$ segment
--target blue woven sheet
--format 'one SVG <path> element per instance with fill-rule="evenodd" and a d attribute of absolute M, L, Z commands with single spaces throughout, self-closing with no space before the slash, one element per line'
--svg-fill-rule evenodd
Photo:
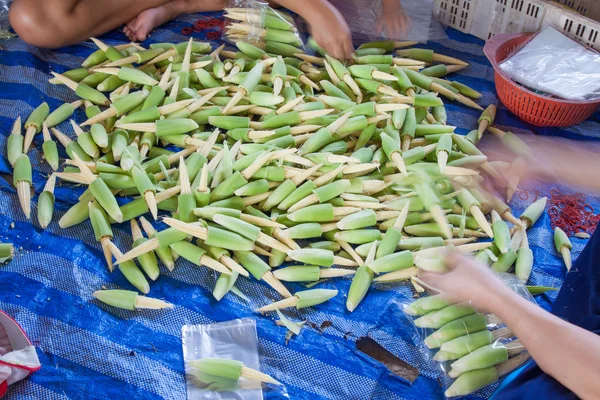
<path fill-rule="evenodd" d="M 184 369 L 181 347 L 181 327 L 185 324 L 204 324 L 251 316 L 257 321 L 262 370 L 285 384 L 288 397 L 294 399 L 410 399 L 441 398 L 443 391 L 437 380 L 439 369 L 423 357 L 406 322 L 397 312 L 397 301 L 408 301 L 413 294 L 407 284 L 376 286 L 353 314 L 345 310 L 345 297 L 351 280 L 337 279 L 324 283 L 322 287 L 340 289 L 340 295 L 326 304 L 290 316 L 293 320 L 306 319 L 312 323 L 286 344 L 285 328 L 276 326 L 272 317 L 253 314 L 252 309 L 278 296 L 264 284 L 241 278 L 237 286 L 252 300 L 250 304 L 230 293 L 219 303 L 210 296 L 216 278 L 213 273 L 180 260 L 174 272 L 163 270 L 159 279 L 151 285 L 151 296 L 173 302 L 175 309 L 156 312 L 127 312 L 104 306 L 92 299 L 91 293 L 103 287 L 132 289 L 119 272 L 108 273 L 89 222 L 64 230 L 56 222 L 76 200 L 83 189 L 64 185 L 56 188 L 56 210 L 54 222 L 44 231 L 40 228 L 33 211 L 32 221 L 26 221 L 19 207 L 16 193 L 10 181 L 11 168 L 6 159 L 6 140 L 16 116 L 25 117 L 44 100 L 54 109 L 64 102 L 75 100 L 75 96 L 68 88 L 48 84 L 49 72 L 76 68 L 94 48 L 90 42 L 53 51 L 39 50 L 16 38 L 0 44 L 0 242 L 13 242 L 17 250 L 16 259 L 0 268 L 0 307 L 21 324 L 36 346 L 43 367 L 41 371 L 10 389 L 8 399 L 184 399 L 186 395 Z M 454 77 L 485 94 L 480 104 L 498 103 L 493 82 L 493 71 L 482 52 L 483 41 L 450 29 L 449 39 L 428 46 L 470 62 L 471 66 Z M 535 266 L 530 284 L 560 287 L 566 270 L 553 248 L 548 216 L 544 215 L 530 233 L 530 243 L 535 255 Z M 355 340 L 363 336 L 370 336 L 394 354 L 420 370 L 420 376 L 412 385 L 391 373 L 384 365 L 355 350 Z M 496 124 L 518 133 L 533 131 L 545 135 L 558 135 L 573 138 L 596 138 L 600 133 L 600 126 L 595 119 L 568 129 L 539 129 L 524 124 L 500 106 Z M 476 126 L 478 111 L 448 103 L 449 122 L 464 133 Z M 190 15 L 168 24 L 155 32 L 148 42 L 187 40 L 180 33 L 183 27 L 190 26 L 197 16 Z M 35 203 L 50 170 L 41 157 L 41 138 L 39 134 L 29 154 L 34 168 Z M 116 244 L 124 251 L 131 247 L 129 227 L 125 224 L 114 227 Z M 117 44 L 126 40 L 123 34 L 114 31 L 102 38 L 110 44 Z M 537 297 L 540 306 L 549 309 L 555 294 Z M 574 258 L 581 251 L 586 241 L 574 238 Z M 517 215 L 529 203 L 517 200 L 512 204 Z M 488 389 L 470 397 L 487 398 L 492 391 Z M 321 331 L 317 328 L 326 320 L 333 325 Z M 542 185 L 536 188 L 546 195 L 551 187 Z M 272 393 L 268 398 L 286 398 L 280 393 Z M 72 135 L 71 128 L 64 124 L 60 129 Z M 85 117 L 80 109 L 75 117 L 80 121 Z M 303 290 L 304 286 L 293 284 L 292 290 Z M 198 33 L 196 38 L 204 40 L 204 34 Z"/>

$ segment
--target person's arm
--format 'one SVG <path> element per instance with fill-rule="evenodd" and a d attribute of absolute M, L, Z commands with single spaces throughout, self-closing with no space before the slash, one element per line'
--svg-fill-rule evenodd
<path fill-rule="evenodd" d="M 401 0 L 382 0 L 382 12 L 377 27 L 377 34 L 386 33 L 387 38 L 395 40 L 400 39 L 407 34 L 411 26 L 411 20 L 407 15 L 402 7 Z"/>
<path fill-rule="evenodd" d="M 337 9 L 326 0 L 306 0 L 302 1 L 294 0 L 273 0 L 278 4 L 289 9 L 304 18 L 310 26 L 312 36 L 316 41 L 328 54 L 337 59 L 351 59 L 353 51 L 351 32 L 344 18 Z"/>
<path fill-rule="evenodd" d="M 454 301 L 459 302 L 470 301 L 474 307 L 488 311 L 498 316 L 519 339 L 542 370 L 583 399 L 596 399 L 600 390 L 600 336 L 564 321 L 519 296 L 503 284 L 500 280 L 489 268 L 459 254 L 454 253 L 449 255 L 447 261 L 450 271 L 444 274 L 423 273 L 421 277 L 427 284 L 444 294 Z"/>
<path fill-rule="evenodd" d="M 171 0 L 145 0 L 133 1 L 111 0 L 47 0 L 43 1 L 33 0 L 15 0 L 9 11 L 9 16 L 12 27 L 23 40 L 40 47 L 55 48 L 85 40 L 92 36 L 100 35 L 123 24 L 137 16 L 141 11 L 162 5 Z"/>
<path fill-rule="evenodd" d="M 527 161 L 524 180 L 540 180 L 557 182 L 585 187 L 595 190 L 600 190 L 600 181 L 596 173 L 600 168 L 600 159 L 597 154 L 600 150 L 600 143 L 589 141 L 571 140 L 558 137 L 548 137 L 537 135 L 519 135 L 529 146 L 536 160 Z M 515 155 L 496 139 L 488 138 L 492 134 L 486 134 L 478 147 L 491 160 L 498 160 L 511 162 Z M 502 182 L 494 182 L 498 185 Z"/>

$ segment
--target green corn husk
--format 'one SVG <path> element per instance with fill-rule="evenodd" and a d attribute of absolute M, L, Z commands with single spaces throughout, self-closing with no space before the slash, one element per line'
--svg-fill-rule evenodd
<path fill-rule="evenodd" d="M 281 96 L 276 96 L 271 93 L 259 92 L 255 91 L 250 94 L 249 99 L 250 103 L 260 106 L 266 107 L 270 107 L 275 106 L 284 102 L 284 98 Z"/>
<path fill-rule="evenodd" d="M 100 124 L 93 124 L 90 128 L 90 134 L 93 141 L 98 147 L 103 148 L 108 147 L 109 141 L 108 135 L 106 130 L 104 126 Z"/>
<path fill-rule="evenodd" d="M 92 182 L 89 186 L 90 191 L 93 196 L 107 213 L 117 222 L 122 222 L 123 218 L 123 215 L 114 196 L 111 191 L 106 184 L 100 177 Z"/>
<path fill-rule="evenodd" d="M 179 118 L 177 119 L 172 119 L 160 120 L 156 121 L 156 136 L 159 137 L 174 135 L 184 134 L 199 128 L 199 126 L 194 120 L 190 119 Z"/>
<path fill-rule="evenodd" d="M 497 272 L 507 272 L 512 266 L 515 262 L 517 258 L 517 253 L 513 250 L 509 248 L 509 251 L 499 256 L 497 261 L 492 264 L 492 269 Z"/>
<path fill-rule="evenodd" d="M 425 339 L 425 343 L 428 348 L 438 348 L 445 343 L 458 337 L 485 330 L 487 329 L 487 321 L 484 315 L 477 314 L 473 314 L 460 318 L 456 319 L 444 325 Z"/>
<path fill-rule="evenodd" d="M 252 179 L 262 180 L 266 181 L 268 186 L 268 182 L 283 182 L 285 179 L 285 169 L 282 167 L 269 166 L 260 168 L 257 172 L 252 175 Z M 265 192 L 269 190 L 265 190 Z"/>
<path fill-rule="evenodd" d="M 234 217 L 223 215 L 217 214 L 213 216 L 213 220 L 220 225 L 224 227 L 233 232 L 237 232 L 241 235 L 253 242 L 257 240 L 262 229 L 251 224 Z"/>
<path fill-rule="evenodd" d="M 107 58 L 105 52 L 101 49 L 99 49 L 89 55 L 82 63 L 82 67 L 87 68 L 89 68 L 97 65 L 107 60 Z"/>
<path fill-rule="evenodd" d="M 451 81 L 451 86 L 459 90 L 460 93 L 470 98 L 477 99 L 481 98 L 483 95 L 468 86 L 463 84 L 459 82 L 453 81 L 452 83 Z"/>
<path fill-rule="evenodd" d="M 288 215 L 288 217 L 295 222 L 328 222 L 334 220 L 334 208 L 332 204 L 329 203 L 319 204 L 320 205 L 309 206 L 302 209 L 296 211 Z"/>
<path fill-rule="evenodd" d="M 263 205 L 262 209 L 267 211 L 277 206 L 297 188 L 293 181 L 289 180 L 285 180 L 275 189 L 267 199 Z M 319 222 L 318 220 L 314 222 Z"/>
<path fill-rule="evenodd" d="M 327 128 L 322 128 L 310 137 L 301 147 L 298 152 L 299 155 L 304 155 L 316 152 L 326 146 L 332 139 L 332 135 Z"/>
<path fill-rule="evenodd" d="M 366 295 L 371 285 L 373 280 L 374 274 L 372 269 L 366 266 L 360 266 L 357 270 L 355 275 L 352 280 L 351 286 L 350 286 L 346 303 L 346 308 L 351 312 L 355 310 Z"/>
<path fill-rule="evenodd" d="M 212 293 L 214 298 L 219 301 L 230 291 L 235 284 L 240 273 L 233 271 L 229 275 L 225 274 L 220 274 L 218 278 Z"/>
<path fill-rule="evenodd" d="M 71 103 L 64 103 L 58 108 L 52 112 L 45 118 L 45 122 L 48 128 L 54 127 L 55 126 L 66 120 L 72 116 L 75 110 Z"/>
<path fill-rule="evenodd" d="M 305 308 L 324 303 L 334 297 L 338 295 L 338 290 L 324 289 L 314 289 L 310 290 L 300 291 L 295 293 L 297 300 L 296 308 L 299 309 Z"/>
<path fill-rule="evenodd" d="M 300 249 L 296 250 L 288 251 L 288 256 L 294 260 L 298 262 L 304 263 L 310 265 L 316 265 L 324 267 L 329 267 L 333 265 L 334 261 L 334 255 L 332 251 L 321 249 Z"/>
<path fill-rule="evenodd" d="M 13 244 L 9 243 L 0 243 L 0 264 L 10 261 L 14 256 L 14 248 Z"/>
<path fill-rule="evenodd" d="M 118 72 L 118 77 L 124 81 L 142 85 L 146 85 L 153 86 L 159 82 L 146 73 L 140 70 L 135 69 L 127 67 L 121 67 Z"/>
<path fill-rule="evenodd" d="M 126 148 L 128 144 L 129 136 L 125 130 L 119 129 L 113 132 L 111 136 L 111 146 L 113 155 L 116 160 L 120 160 L 122 155 Z M 159 169 L 155 172 L 157 172 L 161 169 Z"/>
<path fill-rule="evenodd" d="M 316 282 L 320 280 L 320 267 L 316 266 L 291 266 L 293 267 L 288 267 L 277 270 L 273 273 L 275 277 L 281 281 L 292 282 Z"/>
<path fill-rule="evenodd" d="M 48 163 L 51 167 L 53 171 L 57 171 L 59 166 L 59 156 L 57 144 L 52 140 L 46 140 L 42 145 L 44 157 Z"/>
<path fill-rule="evenodd" d="M 49 108 L 48 103 L 44 102 L 38 106 L 30 115 L 24 124 L 24 128 L 27 129 L 30 127 L 35 127 L 36 134 L 37 132 L 38 134 L 41 130 L 43 122 L 46 120 L 49 114 Z"/>
<path fill-rule="evenodd" d="M 517 258 L 515 266 L 515 275 L 525 283 L 529 280 L 534 262 L 534 258 L 532 250 L 528 248 L 523 247 L 517 250 Z"/>
<path fill-rule="evenodd" d="M 378 246 L 375 258 L 379 259 L 394 253 L 399 243 L 402 236 L 401 232 L 393 227 L 387 230 Z"/>
<path fill-rule="evenodd" d="M 254 278 L 258 280 L 262 280 L 263 275 L 267 272 L 271 270 L 270 266 L 268 265 L 260 258 L 255 254 L 250 251 L 235 251 L 235 254 L 238 259 L 240 263 Z"/>
<path fill-rule="evenodd" d="M 372 242 L 381 239 L 381 232 L 376 229 L 356 229 L 354 230 L 349 230 L 337 232 L 335 235 L 336 239 L 352 244 L 363 244 Z"/>
<path fill-rule="evenodd" d="M 560 228 L 556 227 L 554 231 L 554 242 L 556 250 L 560 253 L 564 247 L 570 250 L 572 249 L 572 245 L 568 237 L 564 231 Z"/>
<path fill-rule="evenodd" d="M 374 226 L 377 222 L 377 215 L 374 210 L 370 209 L 366 210 L 363 210 L 345 217 L 336 225 L 342 230 L 348 230 L 365 228 L 370 226 Z"/>
<path fill-rule="evenodd" d="M 330 241 L 321 241 L 319 242 L 314 242 L 309 244 L 309 247 L 315 249 L 321 249 L 328 250 L 334 252 L 338 252 L 340 249 L 340 244 L 336 242 Z"/>
<path fill-rule="evenodd" d="M 293 126 L 301 123 L 300 116 L 297 111 L 294 111 L 277 115 L 276 115 L 266 120 L 262 123 L 264 130 L 272 130 L 280 128 L 287 126 Z"/>
<path fill-rule="evenodd" d="M 414 236 L 425 237 L 444 237 L 443 231 L 441 227 L 436 223 L 426 223 L 422 224 L 407 226 L 405 227 L 405 231 L 409 234 Z M 449 225 L 449 229 L 451 230 L 453 226 Z"/>
<path fill-rule="evenodd" d="M 142 111 L 148 108 L 155 107 L 159 106 L 162 102 L 166 94 L 164 90 L 159 86 L 153 86 L 150 90 L 150 92 L 144 101 L 142 107 Z"/>
<path fill-rule="evenodd" d="M 529 205 L 526 209 L 521 215 L 520 218 L 527 223 L 528 228 L 532 227 L 537 221 L 544 211 L 547 203 L 547 197 L 542 197 L 544 198 L 539 199 L 535 202 Z"/>
<path fill-rule="evenodd" d="M 527 286 L 528 291 L 534 296 L 542 294 L 551 291 L 555 291 L 559 290 L 557 288 L 540 286 Z"/>
<path fill-rule="evenodd" d="M 11 166 L 15 165 L 16 161 L 23 152 L 24 144 L 24 138 L 21 133 L 21 129 L 20 124 L 15 134 L 15 128 L 13 128 L 13 132 L 8 136 L 7 143 L 7 157 Z"/>
<path fill-rule="evenodd" d="M 206 250 L 184 240 L 176 242 L 170 245 L 171 249 L 174 251 L 180 256 L 189 261 L 193 264 L 197 266 L 202 266 L 201 259 L 206 254 Z"/>
<path fill-rule="evenodd" d="M 316 238 L 322 236 L 322 229 L 320 223 L 302 223 L 288 229 L 284 231 L 285 235 L 289 238 L 294 239 L 303 239 Z"/>
<path fill-rule="evenodd" d="M 374 134 L 375 134 L 376 126 L 375 124 L 370 124 L 364 129 L 362 131 L 359 137 L 355 146 L 355 149 L 361 149 L 372 139 Z M 399 110 L 402 111 L 404 110 Z"/>
<path fill-rule="evenodd" d="M 131 113 L 120 120 L 121 123 L 136 123 L 153 122 L 158 121 L 161 117 L 160 111 L 157 106 L 151 106 L 153 107 L 148 107 L 136 112 Z"/>
<path fill-rule="evenodd" d="M 478 370 L 496 365 L 508 360 L 508 356 L 509 356 L 507 348 L 503 345 L 499 343 L 495 343 L 481 347 L 451 364 L 451 367 L 455 370 L 462 373 L 473 370 Z"/>
<path fill-rule="evenodd" d="M 142 269 L 151 280 L 155 281 L 159 277 L 160 273 L 156 256 L 154 252 L 151 251 L 136 258 Z M 141 238 L 133 241 L 133 248 L 134 248 L 148 241 L 148 238 Z"/>
<path fill-rule="evenodd" d="M 211 193 L 210 198 L 210 202 L 213 203 L 216 201 L 226 199 L 234 194 L 236 190 L 237 190 L 247 184 L 248 182 L 239 171 L 235 171 L 231 176 L 224 181 L 219 184 Z"/>
<path fill-rule="evenodd" d="M 217 201 L 211 204 L 212 207 L 221 207 L 239 210 L 243 210 L 244 208 L 244 203 L 242 198 L 235 196 L 231 197 L 223 200 Z"/>
<path fill-rule="evenodd" d="M 30 160 L 28 156 L 24 154 L 20 154 L 16 161 L 13 172 L 13 181 L 15 185 L 20 182 L 28 182 L 30 185 L 32 182 L 32 169 Z"/>
<path fill-rule="evenodd" d="M 94 297 L 101 302 L 117 308 L 134 311 L 136 308 L 136 300 L 138 296 L 137 292 L 132 291 L 120 290 L 101 290 L 93 293 Z"/>
<path fill-rule="evenodd" d="M 237 129 L 242 128 L 249 128 L 250 123 L 250 119 L 246 117 L 226 116 L 208 116 L 208 123 L 213 126 L 224 129 L 229 130 Z"/>
<path fill-rule="evenodd" d="M 111 75 L 96 72 L 89 75 L 79 82 L 82 84 L 88 85 L 88 86 L 93 88 L 97 88 L 98 85 L 110 76 Z"/>
<path fill-rule="evenodd" d="M 351 97 L 349 96 L 343 91 L 327 80 L 320 80 L 319 84 L 327 94 L 327 95 L 344 99 L 348 101 L 352 101 Z"/>
<path fill-rule="evenodd" d="M 381 273 L 392 272 L 412 267 L 414 263 L 414 260 L 411 251 L 402 251 L 397 253 L 393 253 L 374 260 L 367 264 L 368 267 L 376 273 L 380 274 Z"/>
<path fill-rule="evenodd" d="M 415 316 L 421 316 L 427 314 L 431 312 L 440 310 L 449 306 L 451 303 L 444 298 L 440 295 L 433 296 L 423 297 L 416 300 L 409 305 L 404 308 L 404 312 L 410 315 Z"/>
<path fill-rule="evenodd" d="M 106 78 L 106 79 L 99 83 L 96 87 L 99 91 L 107 92 L 111 92 L 115 90 L 121 86 L 126 82 L 122 80 L 117 76 L 111 75 Z"/>
<path fill-rule="evenodd" d="M 100 152 L 97 145 L 94 141 L 90 133 L 88 132 L 84 132 L 77 137 L 77 142 L 83 151 L 91 157 L 94 158 L 98 157 Z"/>
<path fill-rule="evenodd" d="M 44 190 L 40 195 L 38 201 L 38 210 L 37 214 L 40 225 L 44 230 L 49 224 L 52 220 L 54 210 L 54 206 L 55 198 L 53 192 Z"/>
<path fill-rule="evenodd" d="M 441 351 L 458 355 L 459 358 L 468 354 L 477 349 L 490 344 L 493 343 L 494 337 L 491 331 L 485 330 L 456 338 L 441 345 Z"/>
<path fill-rule="evenodd" d="M 439 329 L 446 324 L 458 319 L 475 313 L 475 311 L 472 307 L 463 305 L 452 305 L 445 308 L 426 315 L 419 318 L 414 321 L 416 326 L 422 328 L 426 328 Z"/>
<path fill-rule="evenodd" d="M 316 187 L 313 181 L 307 181 L 295 190 L 281 202 L 277 208 L 281 210 L 286 210 L 301 200 L 309 195 Z"/>
<path fill-rule="evenodd" d="M 111 106 L 111 107 L 115 109 L 117 116 L 120 117 L 126 114 L 130 111 L 134 109 L 144 102 L 148 96 L 148 92 L 143 89 L 142 91 L 134 92 L 127 95 L 115 101 Z"/>
<path fill-rule="evenodd" d="M 424 206 L 422 201 L 417 197 L 410 197 L 412 198 L 407 198 L 395 200 L 387 203 L 386 204 L 389 209 L 397 211 L 401 211 L 408 202 L 409 206 L 409 212 L 416 212 L 424 210 Z"/>
<path fill-rule="evenodd" d="M 462 216 L 460 215 L 451 214 L 446 216 L 447 219 L 450 224 L 454 226 L 459 227 L 461 224 Z M 476 220 L 474 218 L 470 217 L 466 217 L 465 220 L 465 228 L 474 230 L 478 229 L 478 224 Z"/>
<path fill-rule="evenodd" d="M 483 369 L 475 370 L 467 372 L 458 377 L 445 393 L 445 396 L 450 397 L 463 396 L 474 392 L 497 381 L 499 379 L 498 370 L 494 367 L 489 367 Z"/>
<path fill-rule="evenodd" d="M 252 251 L 254 248 L 254 243 L 238 234 L 217 228 L 213 227 L 209 227 L 207 239 L 205 241 L 205 245 L 220 247 L 228 250 L 237 251 Z"/>
<path fill-rule="evenodd" d="M 76 95 L 83 99 L 88 100 L 95 104 L 100 105 L 109 105 L 110 101 L 104 94 L 97 90 L 83 83 L 79 83 L 75 91 Z"/>
<path fill-rule="evenodd" d="M 76 225 L 88 219 L 89 217 L 88 203 L 93 197 L 89 190 L 86 190 L 82 195 L 79 200 L 79 202 L 72 206 L 63 216 L 59 221 L 59 226 L 63 229 Z"/>
<path fill-rule="evenodd" d="M 174 228 L 168 228 L 164 230 L 157 232 L 155 236 L 159 243 L 159 247 L 167 247 L 186 239 L 188 235 L 185 233 L 178 230 Z"/>
<path fill-rule="evenodd" d="M 509 252 L 511 240 L 510 230 L 506 222 L 500 219 L 492 222 L 492 228 L 494 235 L 494 242 L 502 254 Z"/>
<path fill-rule="evenodd" d="M 320 203 L 326 202 L 340 195 L 346 191 L 351 185 L 350 180 L 342 180 L 338 181 L 335 181 L 318 188 L 314 189 L 313 192 L 317 197 Z"/>

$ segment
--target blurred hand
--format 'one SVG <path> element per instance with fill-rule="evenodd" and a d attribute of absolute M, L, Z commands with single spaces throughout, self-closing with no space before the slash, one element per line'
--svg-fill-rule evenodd
<path fill-rule="evenodd" d="M 445 262 L 448 269 L 447 273 L 441 274 L 419 271 L 419 278 L 432 288 L 438 291 L 450 300 L 455 303 L 471 302 L 474 307 L 488 311 L 492 309 L 494 304 L 492 295 L 506 289 L 504 283 L 493 273 L 489 267 L 479 263 L 474 260 L 463 255 L 456 251 L 447 253 Z"/>
<path fill-rule="evenodd" d="M 571 140 L 563 138 L 520 134 L 519 136 L 528 144 L 536 160 L 527 160 L 522 182 L 543 180 L 542 181 L 576 185 L 596 190 L 600 190 L 600 182 L 597 178 L 597 172 L 600 168 L 600 161 L 597 156 L 600 151 L 600 143 L 595 142 Z M 498 140 L 488 133 L 484 137 L 478 146 L 487 157 L 489 161 L 503 161 L 511 164 L 516 156 Z M 491 179 L 486 182 L 486 188 L 491 191 L 491 185 L 504 193 L 502 182 Z M 503 170 L 497 169 L 508 181 L 518 171 L 507 169 Z"/>
<path fill-rule="evenodd" d="M 382 0 L 382 14 L 377 26 L 377 35 L 384 33 L 387 38 L 392 39 L 401 39 L 407 34 L 411 26 L 411 20 L 406 14 L 401 4 L 401 0 Z"/>
<path fill-rule="evenodd" d="M 337 59 L 343 59 L 350 60 L 354 51 L 350 29 L 341 13 L 329 3 L 325 1 L 318 6 L 315 12 L 306 18 L 310 26 L 312 35 L 318 44 L 331 56 Z"/>

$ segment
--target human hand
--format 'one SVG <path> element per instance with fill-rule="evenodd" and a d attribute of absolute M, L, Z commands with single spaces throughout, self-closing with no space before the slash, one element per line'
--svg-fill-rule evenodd
<path fill-rule="evenodd" d="M 454 303 L 470 302 L 476 308 L 493 312 L 495 295 L 505 290 L 509 290 L 499 278 L 486 266 L 477 262 L 473 259 L 465 256 L 456 251 L 452 251 L 445 254 L 445 262 L 448 272 L 441 274 L 430 272 L 419 271 L 419 278 L 427 284 L 431 288 L 439 292 Z"/>
<path fill-rule="evenodd" d="M 379 20 L 376 31 L 378 36 L 385 32 L 386 37 L 392 39 L 399 39 L 406 35 L 411 27 L 411 19 L 406 14 L 401 4 L 401 0 L 382 0 L 382 14 Z"/>
<path fill-rule="evenodd" d="M 341 13 L 329 3 L 325 1 L 320 4 L 315 10 L 305 17 L 310 25 L 312 35 L 316 42 L 331 56 L 337 59 L 343 59 L 350 60 L 354 51 L 350 29 Z"/>
<path fill-rule="evenodd" d="M 524 170 L 520 171 L 514 168 L 496 168 L 505 179 L 501 180 L 492 178 L 486 181 L 486 187 L 491 192 L 493 186 L 502 192 L 506 181 L 510 181 L 516 174 L 522 176 L 522 182 L 531 181 L 544 181 L 575 185 L 600 190 L 600 182 L 597 178 L 596 172 L 600 166 L 597 155 L 600 150 L 600 145 L 594 142 L 573 140 L 557 137 L 548 137 L 531 134 L 527 135 L 520 134 L 520 138 L 527 143 L 534 156 L 534 160 L 527 160 Z M 482 152 L 487 156 L 489 161 L 502 161 L 512 164 L 516 156 L 496 139 L 484 137 L 479 146 Z"/>

